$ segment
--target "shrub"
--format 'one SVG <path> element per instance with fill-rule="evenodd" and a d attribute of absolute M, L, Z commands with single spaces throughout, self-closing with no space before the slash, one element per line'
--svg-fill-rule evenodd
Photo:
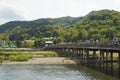
<path fill-rule="evenodd" d="M 9 59 L 11 61 L 27 61 L 32 58 L 32 56 L 20 55 L 16 56 L 10 56 Z"/>

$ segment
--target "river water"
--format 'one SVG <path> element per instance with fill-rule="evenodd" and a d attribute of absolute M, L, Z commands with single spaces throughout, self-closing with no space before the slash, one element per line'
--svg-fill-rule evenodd
<path fill-rule="evenodd" d="M 23 65 L 0 65 L 0 80 L 119 80 L 119 79 L 112 76 L 111 76 L 104 74 L 101 72 L 88 68 L 84 66 L 78 65 L 25 65 L 21 64 Z"/>

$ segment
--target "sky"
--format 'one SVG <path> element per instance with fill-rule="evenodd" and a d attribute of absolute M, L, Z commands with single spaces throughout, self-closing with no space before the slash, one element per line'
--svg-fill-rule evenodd
<path fill-rule="evenodd" d="M 96 11 L 104 9 L 106 9 L 120 11 L 120 0 L 0 0 L 0 24 L 3 24 L 10 21 L 16 21 L 21 20 L 19 21 L 33 20 L 41 18 L 55 18 L 67 16 L 76 17 L 84 16 L 88 14 L 88 13 L 92 11 Z"/>

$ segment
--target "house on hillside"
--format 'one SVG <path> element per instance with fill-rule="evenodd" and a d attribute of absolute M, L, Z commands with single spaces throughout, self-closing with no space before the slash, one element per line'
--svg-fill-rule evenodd
<path fill-rule="evenodd" d="M 45 46 L 47 46 L 54 45 L 53 41 L 45 41 Z"/>
<path fill-rule="evenodd" d="M 114 44 L 119 44 L 120 46 L 120 37 L 115 37 L 113 40 Z"/>
<path fill-rule="evenodd" d="M 45 37 L 42 39 L 47 40 L 51 40 L 55 38 L 56 37 Z"/>
<path fill-rule="evenodd" d="M 54 44 L 53 39 L 56 37 L 45 37 L 43 38 L 45 41 L 45 46 L 55 45 Z"/>

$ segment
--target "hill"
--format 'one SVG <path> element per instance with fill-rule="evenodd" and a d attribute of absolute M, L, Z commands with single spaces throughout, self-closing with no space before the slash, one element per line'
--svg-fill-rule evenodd
<path fill-rule="evenodd" d="M 98 11 L 93 11 L 91 12 L 87 15 L 83 17 L 84 18 L 73 25 L 73 26 L 68 28 L 68 31 L 72 32 L 68 35 L 66 36 L 71 36 L 71 39 L 68 40 L 70 40 L 74 42 L 74 41 L 77 42 L 75 41 L 94 40 L 110 40 L 116 37 L 120 36 L 120 12 L 112 10 L 102 10 Z"/>
<path fill-rule="evenodd" d="M 71 17 L 67 16 L 69 17 L 54 18 L 56 19 L 49 18 L 45 18 L 32 21 L 12 21 L 7 23 L 0 26 L 0 39 L 11 40 L 21 40 L 32 39 L 36 39 L 46 37 L 56 37 L 62 34 L 63 30 L 64 29 L 70 26 L 78 21 L 82 19 L 82 17 L 78 18 L 80 17 L 76 18 Z"/>
<path fill-rule="evenodd" d="M 61 24 L 66 26 L 70 26 L 78 21 L 82 19 L 82 17 L 78 17 L 74 18 L 69 16 L 65 17 L 57 18 L 47 18 L 35 20 L 34 22 L 40 23 L 44 24 L 42 23 L 48 23 Z"/>
<path fill-rule="evenodd" d="M 67 16 L 69 17 L 56 18 L 52 19 L 53 18 L 45 18 L 32 21 L 12 21 L 7 23 L 0 26 L 0 39 L 11 40 L 26 40 L 31 39 L 36 40 L 40 38 L 49 37 L 57 37 L 56 41 L 57 41 L 76 42 L 88 40 L 93 40 L 91 41 L 99 40 L 103 41 L 104 40 L 110 40 L 116 37 L 119 37 L 120 35 L 120 12 L 112 10 L 101 10 L 97 11 L 93 11 L 86 15 L 87 16 L 75 18 L 71 17 Z"/>

